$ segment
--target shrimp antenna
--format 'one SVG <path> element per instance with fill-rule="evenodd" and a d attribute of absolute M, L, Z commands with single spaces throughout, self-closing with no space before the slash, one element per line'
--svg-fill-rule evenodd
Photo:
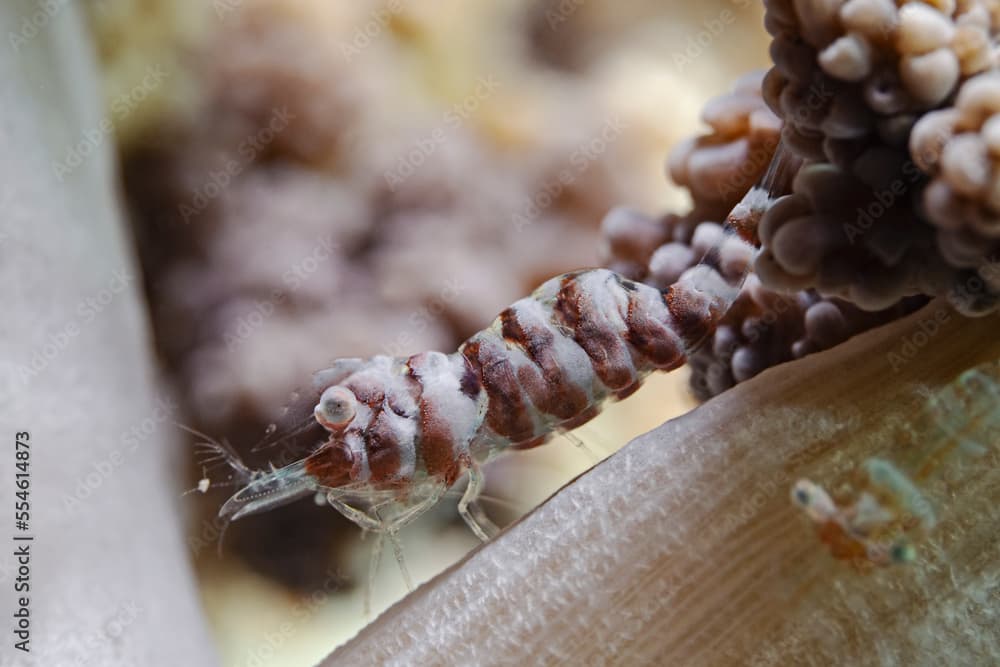
<path fill-rule="evenodd" d="M 217 440 L 198 430 L 175 421 L 177 427 L 184 431 L 201 439 L 196 445 L 200 450 L 203 477 L 195 487 L 186 491 L 181 495 L 186 495 L 195 491 L 207 492 L 210 486 L 220 486 L 224 487 L 247 483 L 256 476 L 256 472 L 249 468 L 242 460 L 239 455 L 228 442 Z M 210 468 L 221 462 L 228 466 L 236 474 L 231 474 L 227 480 L 220 482 L 210 482 L 205 464 Z M 216 547 L 217 557 L 221 559 L 223 554 L 223 542 L 226 531 L 232 519 L 226 516 L 220 529 Z"/>
<path fill-rule="evenodd" d="M 257 452 L 277 445 L 288 439 L 300 435 L 316 425 L 315 419 L 311 414 L 298 422 L 292 427 L 286 431 L 281 432 L 275 437 L 270 437 L 274 436 L 278 429 L 277 424 L 271 423 L 265 430 L 263 437 L 251 448 L 250 452 Z"/>
<path fill-rule="evenodd" d="M 176 426 L 184 431 L 201 439 L 195 446 L 199 449 L 199 455 L 203 458 L 198 462 L 211 468 L 219 463 L 223 463 L 235 473 L 236 480 L 232 474 L 225 483 L 244 483 L 254 477 L 255 472 L 244 463 L 239 455 L 228 442 L 217 440 L 191 427 L 175 422 Z"/>

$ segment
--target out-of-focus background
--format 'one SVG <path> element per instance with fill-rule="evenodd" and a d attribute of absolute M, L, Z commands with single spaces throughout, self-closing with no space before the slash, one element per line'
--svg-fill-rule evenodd
<path fill-rule="evenodd" d="M 614 0 L 440 0 L 334 1 L 324 0 L 103 0 L 89 11 L 103 66 L 107 106 L 119 143 L 123 197 L 138 245 L 157 348 L 165 377 L 182 402 L 182 422 L 234 445 L 254 467 L 296 455 L 279 447 L 250 452 L 293 391 L 333 358 L 452 349 L 547 277 L 600 262 L 599 223 L 610 207 L 625 204 L 650 214 L 687 207 L 682 190 L 667 183 L 663 167 L 669 147 L 698 130 L 698 110 L 742 73 L 767 64 L 761 5 L 748 1 Z M 222 526 L 214 517 L 226 490 L 189 495 L 191 556 L 199 571 L 203 601 L 226 665 L 310 665 L 366 624 L 362 603 L 371 541 L 334 511 L 303 501 L 229 526 L 217 556 Z M 486 509 L 501 526 L 519 517 L 593 463 L 591 454 L 561 439 L 544 447 L 500 459 L 487 469 Z M 591 452 L 605 457 L 632 437 L 693 406 L 682 372 L 652 379 L 640 392 L 576 432 Z M 418 582 L 431 578 L 477 545 L 449 501 L 402 533 L 408 565 Z M 385 558 L 373 594 L 376 613 L 406 593 L 394 561 Z M 190 487 L 203 475 L 192 454 Z"/>

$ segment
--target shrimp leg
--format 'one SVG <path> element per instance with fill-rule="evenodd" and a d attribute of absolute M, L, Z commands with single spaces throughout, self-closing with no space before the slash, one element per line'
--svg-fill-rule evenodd
<path fill-rule="evenodd" d="M 468 483 L 458 506 L 459 513 L 470 528 L 481 541 L 485 542 L 489 540 L 491 536 L 499 532 L 499 528 L 487 517 L 476 501 L 481 493 L 484 480 L 480 467 L 474 462 L 468 466 Z"/>
<path fill-rule="evenodd" d="M 391 525 L 382 520 L 378 512 L 378 505 L 371 510 L 377 523 L 383 528 L 380 531 L 379 543 L 381 546 L 382 537 L 387 535 L 392 545 L 393 549 L 394 555 L 408 591 L 412 592 L 414 588 L 412 580 L 405 562 L 402 547 L 397 534 L 398 528 L 403 524 L 397 522 L 398 518 Z M 410 515 L 415 515 L 414 511 L 414 507 L 401 517 L 405 520 Z M 416 507 L 427 506 L 427 500 L 425 499 Z"/>
<path fill-rule="evenodd" d="M 580 438 L 570 431 L 564 430 L 560 434 L 569 441 L 572 445 L 586 454 L 591 460 L 593 464 L 599 463 L 602 460 L 600 456 Z"/>
<path fill-rule="evenodd" d="M 375 541 L 370 559 L 369 568 L 369 574 L 364 593 L 364 612 L 366 619 L 371 620 L 371 600 L 378 569 L 381 561 L 381 557 L 384 535 L 383 531 L 377 531 Z"/>
<path fill-rule="evenodd" d="M 403 578 L 408 592 L 414 591 L 414 585 L 412 579 L 405 562 L 402 546 L 398 538 L 396 530 L 385 531 L 389 538 L 393 548 L 394 556 Z"/>
<path fill-rule="evenodd" d="M 327 501 L 347 518 L 355 523 L 364 529 L 377 533 L 381 533 L 385 532 L 385 527 L 383 523 L 365 512 L 346 503 L 338 498 L 332 492 L 327 494 Z"/>

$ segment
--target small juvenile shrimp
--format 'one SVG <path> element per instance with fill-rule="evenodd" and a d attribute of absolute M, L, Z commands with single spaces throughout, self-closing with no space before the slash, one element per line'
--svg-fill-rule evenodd
<path fill-rule="evenodd" d="M 245 473 L 246 484 L 221 507 L 220 516 L 231 521 L 310 495 L 321 494 L 325 501 L 363 529 L 377 533 L 375 567 L 383 535 L 389 538 L 406 579 L 397 531 L 434 506 L 461 477 L 467 480 L 457 511 L 478 538 L 486 542 L 497 530 L 475 503 L 483 487 L 482 465 L 505 450 L 533 448 L 594 418 L 605 399 L 621 399 L 633 393 L 651 371 L 676 369 L 711 332 L 736 297 L 757 249 L 753 242 L 756 223 L 771 202 L 770 186 L 798 164 L 779 150 L 766 175 L 727 218 L 723 245 L 709 251 L 701 261 L 664 292 L 603 269 L 580 270 L 552 278 L 502 312 L 490 327 L 471 336 L 454 353 L 425 352 L 402 358 L 342 359 L 314 375 L 312 395 L 316 401 L 301 428 L 318 423 L 324 430 L 324 440 L 302 459 L 270 471 Z"/>
<path fill-rule="evenodd" d="M 932 422 L 921 431 L 926 441 L 908 450 L 912 474 L 905 473 L 887 459 L 874 458 L 867 459 L 862 467 L 863 477 L 846 498 L 842 497 L 838 503 L 820 486 L 809 480 L 798 480 L 791 492 L 792 499 L 814 523 L 821 540 L 827 545 L 835 558 L 849 562 L 860 569 L 873 565 L 882 566 L 913 561 L 917 555 L 912 537 L 926 537 L 938 522 L 934 508 L 921 486 L 931 482 L 935 474 L 945 473 L 948 463 L 961 464 L 984 456 L 996 444 L 995 433 L 1000 424 L 1000 385 L 995 378 L 1000 368 L 1000 363 L 994 362 L 964 372 L 939 392 L 926 391 L 926 417 Z"/>
<path fill-rule="evenodd" d="M 931 506 L 913 482 L 894 466 L 885 460 L 873 458 L 866 461 L 864 468 L 867 476 L 864 487 L 852 501 L 839 504 L 821 487 L 809 480 L 799 480 L 792 489 L 792 499 L 814 523 L 820 540 L 826 544 L 834 558 L 848 562 L 860 570 L 873 565 L 880 566 L 912 562 L 916 557 L 916 550 L 906 534 L 915 531 L 925 535 L 934 525 L 935 519 Z"/>

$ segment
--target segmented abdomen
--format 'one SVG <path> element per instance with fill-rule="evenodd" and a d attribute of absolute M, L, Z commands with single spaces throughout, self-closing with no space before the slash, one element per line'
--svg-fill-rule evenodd
<path fill-rule="evenodd" d="M 320 383 L 325 390 L 339 385 L 356 399 L 356 414 L 348 424 L 329 422 L 353 456 L 352 480 L 377 487 L 406 489 L 413 480 L 425 474 L 450 486 L 474 460 L 506 447 L 528 448 L 540 444 L 557 431 L 573 429 L 596 415 L 605 399 L 629 396 L 650 371 L 676 369 L 710 333 L 737 296 L 755 252 L 750 231 L 770 201 L 767 190 L 756 186 L 727 219 L 725 239 L 665 291 L 629 280 L 605 268 L 571 272 L 552 279 L 501 313 L 490 327 L 472 336 L 454 353 L 424 352 L 404 359 L 378 356 L 366 361 L 351 359 L 323 372 Z M 326 461 L 328 447 L 312 455 L 316 462 Z"/>
<path fill-rule="evenodd" d="M 490 327 L 474 335 L 458 349 L 478 381 L 486 400 L 485 439 L 524 448 L 542 443 L 553 430 L 574 428 L 596 415 L 602 402 L 609 397 L 624 398 L 637 389 L 645 375 L 654 370 L 669 370 L 684 364 L 688 353 L 708 334 L 723 304 L 715 293 L 724 282 L 719 276 L 707 290 L 701 282 L 715 270 L 702 265 L 664 292 L 626 279 L 607 269 L 592 269 L 565 274 L 547 281 L 531 295 L 503 311 Z"/>

